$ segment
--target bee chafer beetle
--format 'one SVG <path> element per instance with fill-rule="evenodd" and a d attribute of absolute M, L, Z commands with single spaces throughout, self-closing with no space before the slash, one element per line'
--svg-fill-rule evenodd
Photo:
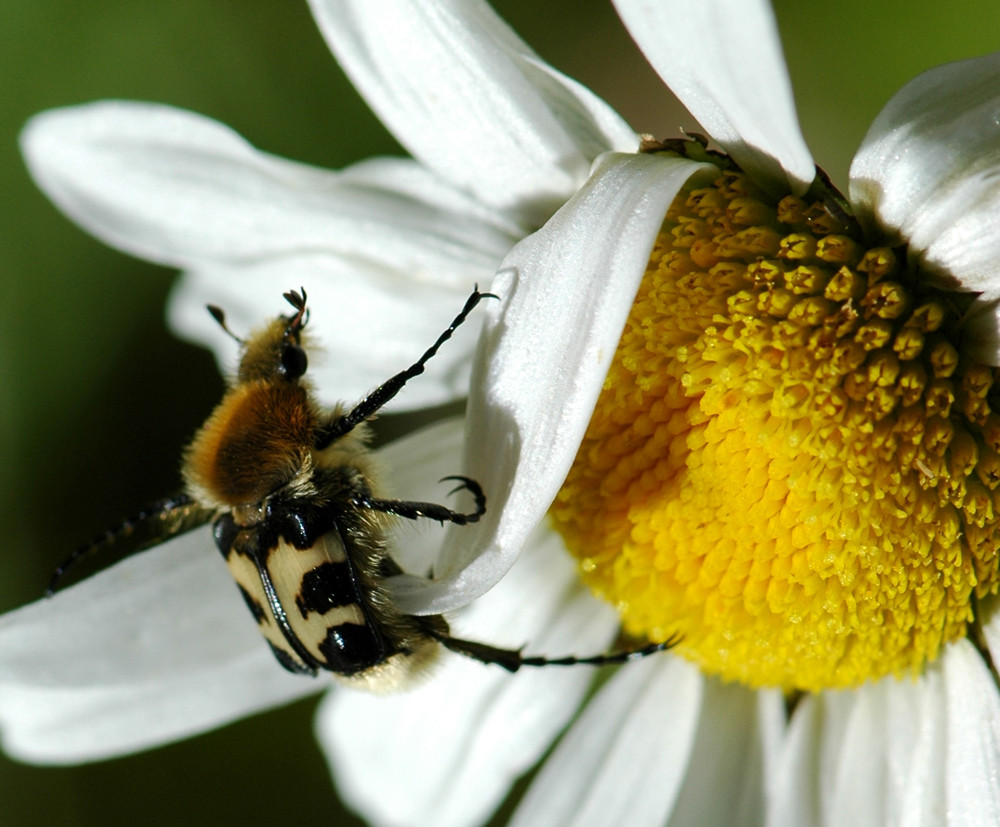
<path fill-rule="evenodd" d="M 80 558 L 141 528 L 154 543 L 212 521 L 215 542 L 263 635 L 281 665 L 295 673 L 315 675 L 322 669 L 375 688 L 396 685 L 430 661 L 442 646 L 464 655 L 514 671 L 523 666 L 617 663 L 671 647 L 673 639 L 634 650 L 589 657 L 544 658 L 453 637 L 442 615 L 410 616 L 393 606 L 383 581 L 402 571 L 390 555 L 388 536 L 390 518 L 425 518 L 462 525 L 475 522 L 486 512 L 486 497 L 474 479 L 449 477 L 472 495 L 475 509 L 465 514 L 437 503 L 384 499 L 374 489 L 366 422 L 424 369 L 426 364 L 484 298 L 497 298 L 475 289 L 453 321 L 416 363 L 384 382 L 352 408 L 321 409 L 306 378 L 308 362 L 304 332 L 308 319 L 305 290 L 283 294 L 294 312 L 279 317 L 244 340 L 228 330 L 222 309 L 208 307 L 215 319 L 242 347 L 235 380 L 183 455 L 184 493 L 156 503 L 75 553 L 52 576 L 50 595 L 64 572 Z"/>

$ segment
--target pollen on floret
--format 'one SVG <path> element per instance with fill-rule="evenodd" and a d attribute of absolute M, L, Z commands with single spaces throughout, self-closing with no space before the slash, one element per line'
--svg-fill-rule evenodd
<path fill-rule="evenodd" d="M 1000 419 L 994 369 L 978 362 L 962 349 L 960 317 L 967 298 L 934 290 L 907 268 L 905 249 L 866 245 L 848 215 L 824 188 L 813 199 L 788 196 L 776 203 L 735 169 L 725 169 L 713 185 L 681 193 L 668 212 L 585 438 L 551 514 L 591 588 L 619 610 L 626 633 L 642 639 L 682 635 L 678 651 L 722 679 L 792 690 L 850 687 L 887 675 L 914 675 L 969 629 L 976 599 L 998 592 L 998 513 L 1000 509 Z"/>

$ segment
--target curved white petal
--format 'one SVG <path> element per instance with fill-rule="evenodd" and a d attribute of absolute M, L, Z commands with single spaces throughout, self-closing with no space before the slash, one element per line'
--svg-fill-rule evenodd
<path fill-rule="evenodd" d="M 971 827 L 987 827 L 1000 823 L 1000 703 L 1000 696 L 995 680 L 975 648 L 965 639 L 950 645 L 943 661 L 947 722 L 945 756 L 948 825 Z"/>
<path fill-rule="evenodd" d="M 474 279 L 458 285 L 416 280 L 353 261 L 321 255 L 276 257 L 260 263 L 237 265 L 210 265 L 185 273 L 175 285 L 168 306 L 168 321 L 175 334 L 213 349 L 223 372 L 229 374 L 237 367 L 238 347 L 206 310 L 207 303 L 224 308 L 229 328 L 241 336 L 289 310 L 282 293 L 304 287 L 308 295 L 310 360 L 308 375 L 324 404 L 354 404 L 382 382 L 414 363 L 437 339 L 463 307 L 474 286 Z M 428 363 L 425 372 L 413 380 L 383 409 L 387 412 L 410 410 L 447 403 L 467 396 L 473 354 L 482 324 L 482 311 L 477 309 Z"/>
<path fill-rule="evenodd" d="M 481 0 L 442 0 L 432 3 L 408 0 L 374 3 L 363 0 L 310 0 L 314 15 L 335 56 L 382 121 L 414 156 L 446 179 L 475 194 L 480 201 L 520 215 L 529 229 L 539 225 L 584 182 L 594 157 L 607 150 L 635 151 L 639 145 L 635 133 L 604 103 L 585 88 L 547 66 Z"/>
<path fill-rule="evenodd" d="M 708 132 L 760 186 L 777 195 L 805 192 L 815 176 L 814 162 L 800 131 L 791 87 L 772 10 L 767 0 L 700 0 L 694 4 L 679 0 L 614 0 L 619 13 L 646 58 L 668 86 Z"/>
<path fill-rule="evenodd" d="M 408 613 L 433 613 L 455 609 L 486 591 L 508 571 L 534 527 L 541 521 L 568 472 L 591 415 L 667 208 L 686 181 L 704 170 L 709 176 L 717 168 L 659 156 L 610 154 L 601 158 L 591 179 L 542 229 L 519 244 L 507 257 L 490 289 L 501 298 L 485 307 L 486 323 L 476 358 L 468 408 L 465 473 L 481 482 L 491 502 L 486 515 L 475 527 L 450 532 L 436 582 L 393 580 L 396 598 Z"/>
<path fill-rule="evenodd" d="M 770 823 L 774 827 L 805 825 L 878 824 L 934 827 L 945 822 L 944 776 L 946 771 L 944 682 L 939 668 L 931 667 L 918 681 L 887 679 L 850 691 L 828 692 L 804 698 L 795 711 L 772 781 Z"/>
<path fill-rule="evenodd" d="M 516 675 L 445 652 L 441 662 L 423 684 L 401 695 L 377 696 L 348 690 L 332 693 L 321 703 L 316 732 L 329 758 L 333 777 L 345 799 L 373 824 L 447 827 L 482 823 L 505 796 L 514 780 L 536 762 L 578 707 L 594 675 L 588 668 L 535 670 L 525 667 Z M 530 654 L 561 655 L 602 652 L 615 635 L 619 621 L 613 611 L 587 594 L 575 576 L 574 566 L 554 534 L 540 536 L 500 585 L 452 621 L 455 635 L 513 648 L 524 645 Z M 391 794 L 387 794 L 386 781 L 391 779 Z"/>
<path fill-rule="evenodd" d="M 49 598 L 8 613 L 0 621 L 0 726 L 5 751 L 25 761 L 65 763 L 99 759 L 148 748 L 223 725 L 239 717 L 321 690 L 326 683 L 292 676 L 279 667 L 258 634 L 206 529 L 200 530 L 136 556 Z"/>
<path fill-rule="evenodd" d="M 705 680 L 694 666 L 674 656 L 656 656 L 620 669 L 591 702 L 543 766 L 510 823 L 519 827 L 572 824 L 576 827 L 601 827 L 610 823 L 642 827 L 652 827 L 664 824 L 687 772 L 703 703 Z"/>
<path fill-rule="evenodd" d="M 905 241 L 915 262 L 950 287 L 1000 296 L 1000 173 L 1000 51 L 990 55 L 937 67 L 912 80 L 887 105 L 873 123 L 851 167 L 850 195 L 862 218 L 894 241 Z"/>
<path fill-rule="evenodd" d="M 516 227 L 436 180 L 412 162 L 388 159 L 364 163 L 341 174 L 292 162 L 259 151 L 230 129 L 208 118 L 166 106 L 128 102 L 102 102 L 45 112 L 30 120 L 22 135 L 22 150 L 36 182 L 59 207 L 92 234 L 127 252 L 168 265 L 186 267 L 207 263 L 250 264 L 272 257 L 326 253 L 369 262 L 410 275 L 415 281 L 470 281 L 493 269 L 515 240 Z"/>

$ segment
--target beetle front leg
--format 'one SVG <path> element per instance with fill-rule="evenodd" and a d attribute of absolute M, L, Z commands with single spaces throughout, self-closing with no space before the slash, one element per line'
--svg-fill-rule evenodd
<path fill-rule="evenodd" d="M 475 502 L 475 511 L 468 513 L 457 512 L 442 505 L 428 502 L 398 500 L 374 498 L 367 494 L 355 497 L 354 501 L 357 506 L 410 519 L 428 518 L 443 523 L 447 521 L 459 525 L 464 525 L 477 522 L 486 510 L 486 497 L 479 484 L 470 478 L 459 476 L 448 476 L 442 480 L 456 480 L 461 483 L 449 495 L 465 488 L 473 495 Z"/>

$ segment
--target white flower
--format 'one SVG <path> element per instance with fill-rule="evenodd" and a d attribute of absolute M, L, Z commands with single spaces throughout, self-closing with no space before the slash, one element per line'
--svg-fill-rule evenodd
<path fill-rule="evenodd" d="M 484 6 L 467 2 L 374 4 L 313 1 L 313 10 L 331 47 L 368 101 L 418 161 L 372 161 L 335 175 L 259 154 L 220 126 L 162 107 L 111 103 L 42 115 L 26 131 L 25 152 L 43 189 L 83 226 L 125 250 L 186 270 L 173 305 L 176 326 L 226 352 L 226 340 L 189 310 L 209 300 L 229 309 L 234 328 L 273 314 L 270 297 L 302 281 L 318 307 L 346 307 L 341 324 L 322 327 L 323 343 L 343 358 L 317 380 L 323 391 L 358 397 L 392 364 L 405 364 L 437 334 L 442 304 L 455 306 L 475 280 L 499 294 L 476 354 L 465 437 L 466 469 L 491 496 L 485 522 L 448 532 L 432 580 L 401 577 L 395 584 L 399 605 L 413 612 L 453 611 L 493 588 L 455 621 L 456 634 L 551 654 L 590 653 L 612 643 L 620 619 L 582 590 L 544 518 L 574 461 L 666 211 L 684 185 L 717 175 L 711 164 L 636 152 L 637 137 L 605 104 L 540 61 Z M 805 695 L 786 724 L 782 694 L 720 683 L 681 658 L 664 655 L 620 670 L 600 689 L 545 763 L 514 817 L 518 824 L 807 823 L 992 824 L 1000 820 L 1000 696 L 988 667 L 972 645 L 961 639 L 912 682 L 885 679 L 854 689 Z M 6 749 L 29 760 L 80 761 L 142 748 L 216 725 L 314 689 L 274 668 L 201 532 L 131 559 L 46 603 L 26 607 L 0 620 L 0 712 Z M 383 699 L 337 690 L 323 698 L 316 729 L 346 799 L 378 824 L 470 824 L 486 818 L 518 775 L 532 766 L 578 709 L 592 677 L 583 669 L 509 675 L 450 657 L 432 680 L 408 694 Z M 930 71 L 905 87 L 874 124 L 851 169 L 851 204 L 862 223 L 886 239 L 908 241 L 910 259 L 947 286 L 986 294 L 976 309 L 977 355 L 998 362 L 992 304 L 997 292 L 996 163 L 1000 86 L 992 56 Z M 655 69 L 756 185 L 776 196 L 806 192 L 815 168 L 799 132 L 771 10 L 756 0 L 691 3 L 618 0 L 618 10 Z M 448 425 L 387 450 L 400 496 L 455 468 L 457 431 Z M 418 406 L 457 398 L 465 385 L 454 367 L 472 352 L 467 338 L 399 399 Z M 991 600 L 979 609 L 986 645 L 998 652 L 1000 625 Z M 370 319 L 386 319 L 380 352 L 371 352 Z M 756 44 L 751 58 L 728 48 L 734 40 Z M 191 632 L 165 620 L 182 615 Z"/>

